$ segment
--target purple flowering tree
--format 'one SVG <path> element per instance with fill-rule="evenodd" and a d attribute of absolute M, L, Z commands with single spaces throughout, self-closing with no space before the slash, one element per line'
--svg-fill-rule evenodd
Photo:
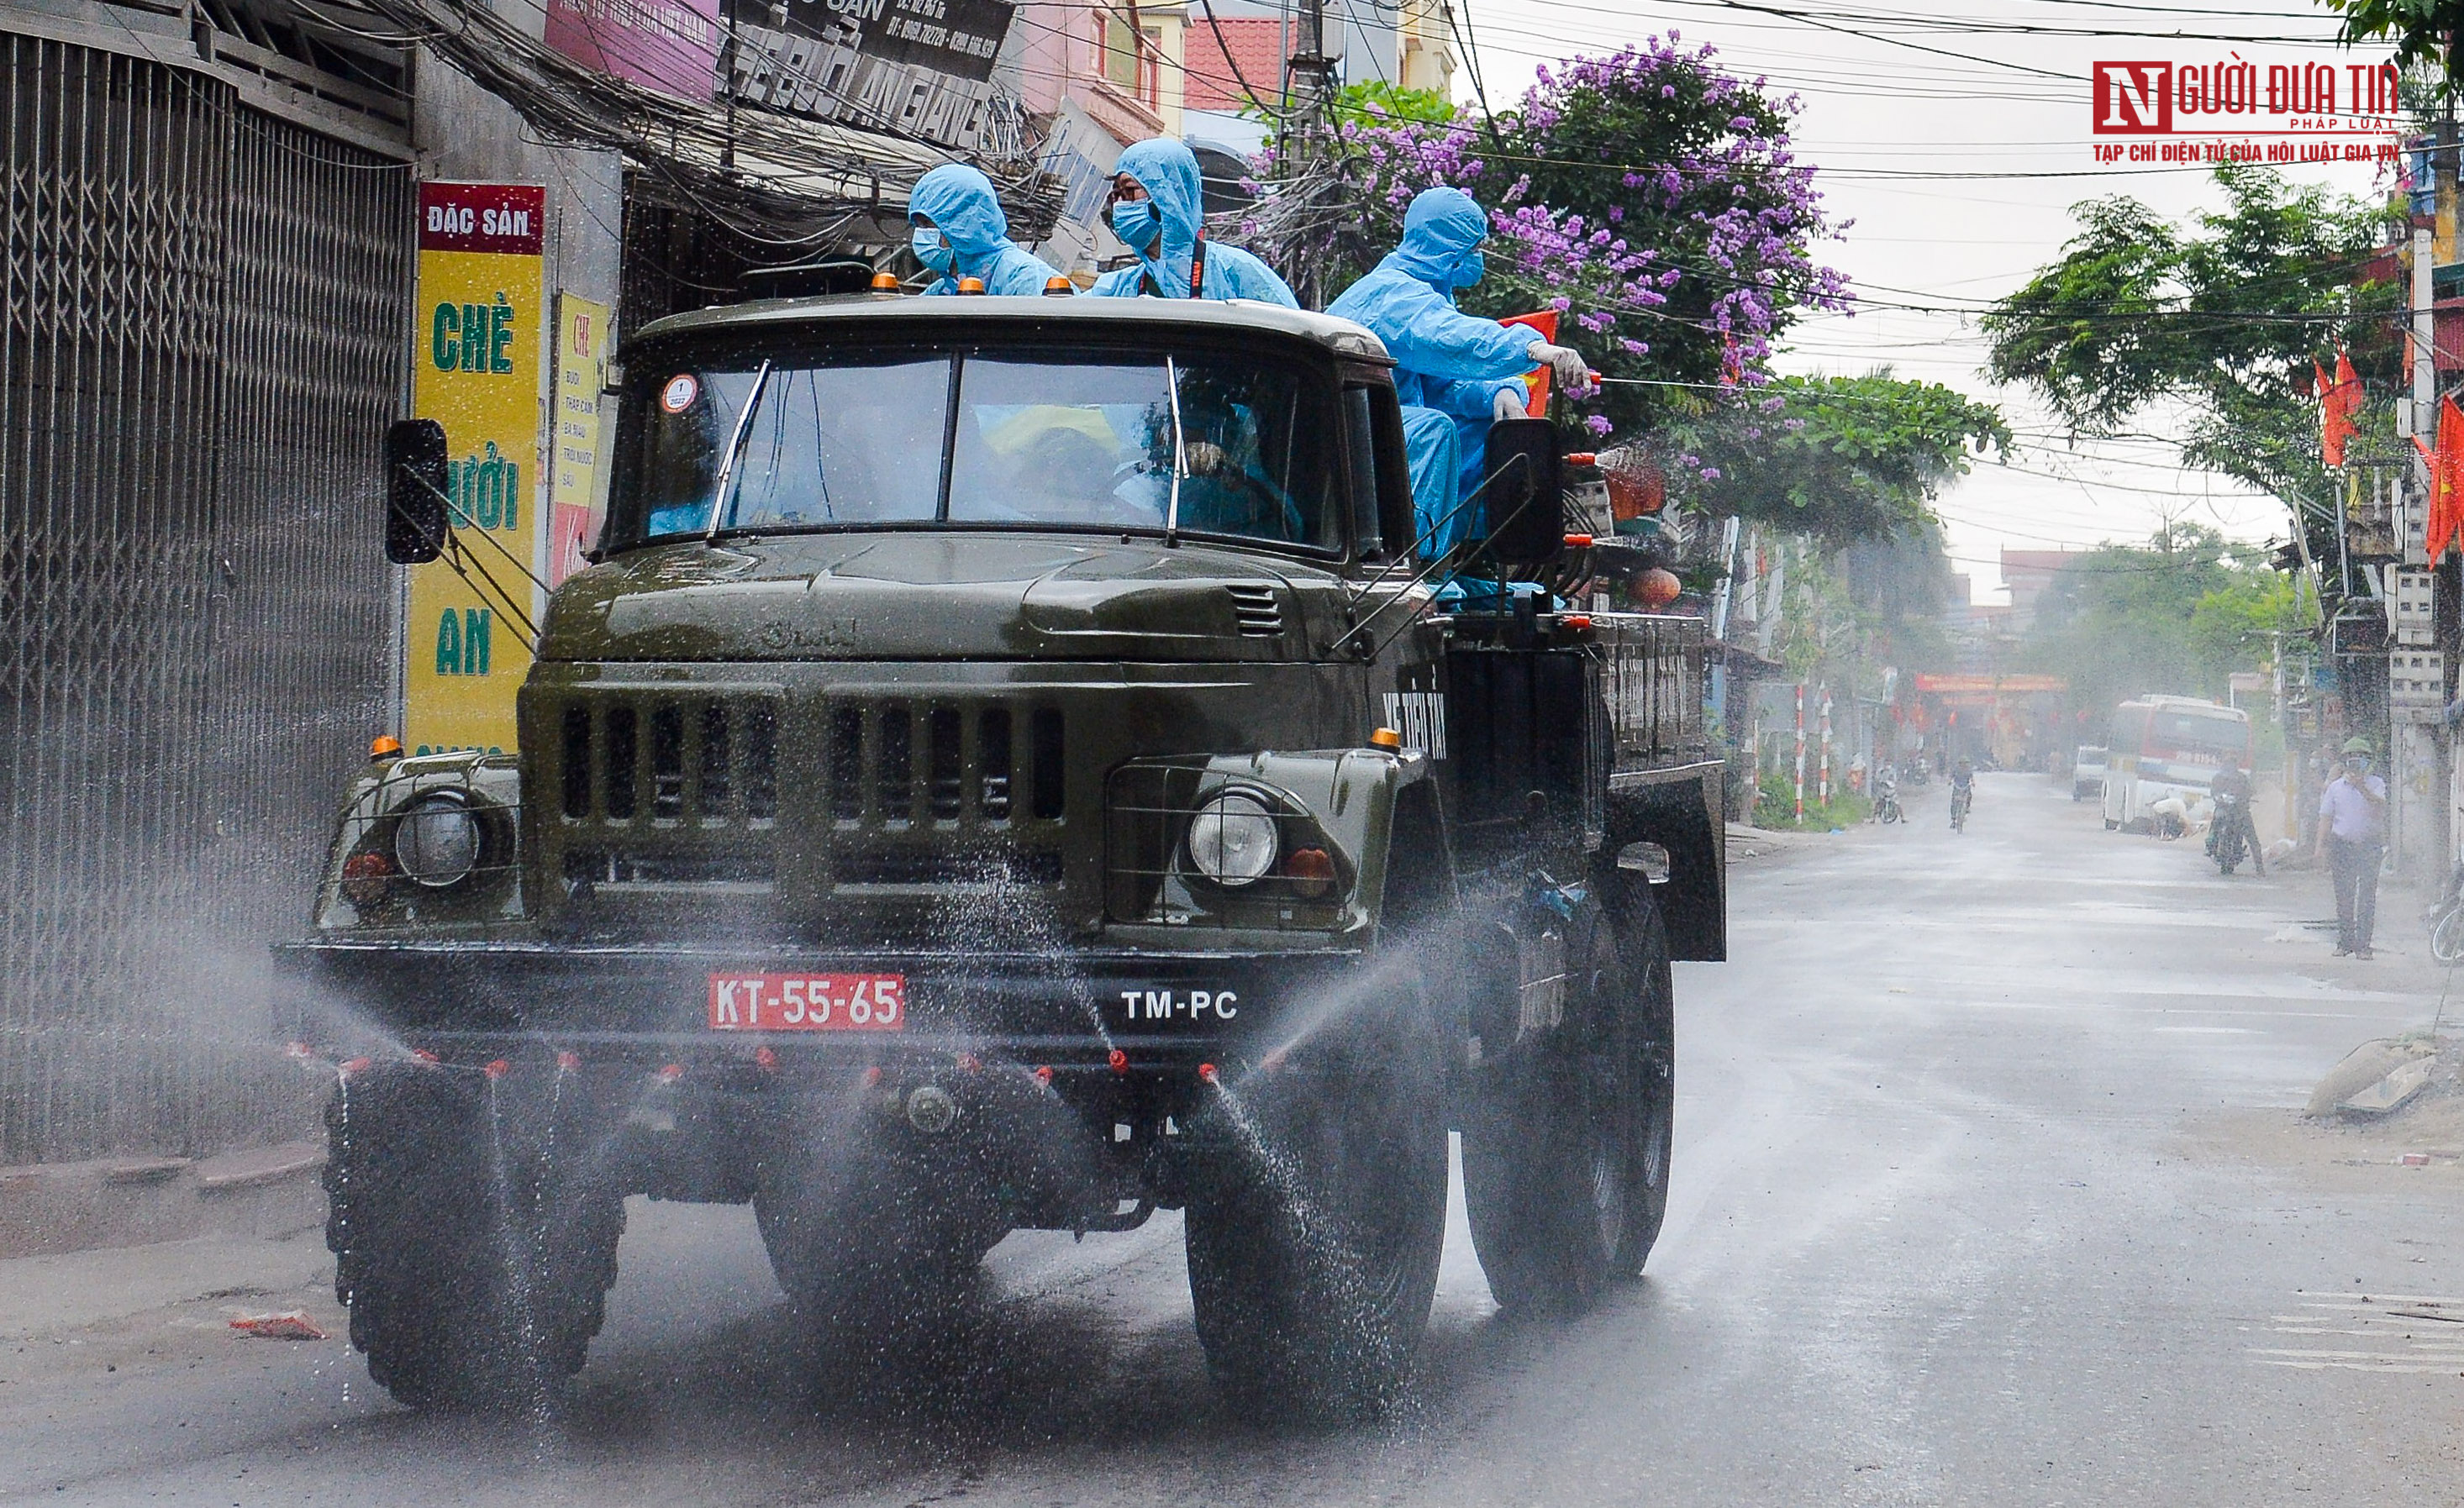
<path fill-rule="evenodd" d="M 1652 432 L 1665 416 L 1701 415 L 1722 387 L 1763 384 L 1773 339 L 1801 310 L 1845 307 L 1845 278 L 1815 261 L 1812 245 L 1835 231 L 1822 212 L 1812 167 L 1795 161 L 1787 131 L 1797 103 L 1724 71 L 1709 47 L 1683 48 L 1674 33 L 1605 57 L 1578 58 L 1542 74 L 1514 108 L 1487 120 L 1337 123 L 1331 139 L 1257 164 L 1265 193 L 1243 226 L 1243 239 L 1287 270 L 1316 272 L 1315 286 L 1337 292 L 1396 244 L 1410 197 L 1429 186 L 1453 185 L 1475 194 L 1492 213 L 1487 279 L 1461 297 L 1467 312 L 1497 316 L 1552 307 L 1561 312 L 1560 337 L 1617 382 L 1582 407 L 1593 432 Z M 1690 457 L 1669 456 L 1682 474 Z"/>

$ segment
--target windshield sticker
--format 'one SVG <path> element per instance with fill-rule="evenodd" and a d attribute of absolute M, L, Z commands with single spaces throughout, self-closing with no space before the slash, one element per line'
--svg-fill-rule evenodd
<path fill-rule="evenodd" d="M 698 383 L 694 376 L 689 373 L 675 375 L 664 386 L 661 399 L 662 407 L 671 414 L 681 414 L 693 405 L 698 394 Z"/>

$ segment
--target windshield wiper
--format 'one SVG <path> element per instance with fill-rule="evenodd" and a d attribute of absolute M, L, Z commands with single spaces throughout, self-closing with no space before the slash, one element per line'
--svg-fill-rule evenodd
<path fill-rule="evenodd" d="M 1165 361 L 1170 409 L 1173 426 L 1174 468 L 1165 520 L 1164 540 L 1167 548 L 1177 547 L 1177 516 L 1182 476 L 1186 469 L 1184 440 L 1178 393 L 1177 363 L 1168 354 Z"/>
<path fill-rule="evenodd" d="M 757 372 L 755 381 L 737 418 L 715 479 L 709 524 L 704 536 L 706 546 L 714 541 L 733 502 L 732 491 L 736 467 L 748 437 L 751 424 L 772 368 L 772 362 L 765 359 Z"/>

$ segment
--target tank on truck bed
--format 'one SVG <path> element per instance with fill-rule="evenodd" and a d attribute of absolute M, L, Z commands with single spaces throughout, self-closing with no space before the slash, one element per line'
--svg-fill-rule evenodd
<path fill-rule="evenodd" d="M 1569 1311 L 1644 1264 L 1666 1203 L 1675 1057 L 1669 960 L 1724 954 L 1721 773 L 1704 746 L 1699 621 L 1576 609 L 1599 562 L 1564 530 L 1558 439 L 1545 420 L 1493 431 L 1482 542 L 1451 560 L 1419 559 L 1391 364 L 1374 336 L 1332 317 L 1235 303 L 865 298 L 744 306 L 657 322 L 626 350 L 609 518 L 594 563 L 554 593 L 518 706 L 519 755 L 445 754 L 372 761 L 345 797 L 308 937 L 280 949 L 302 1037 L 349 1060 L 331 1112 L 330 1236 L 353 1331 L 376 1379 L 411 1404 L 530 1401 L 578 1368 L 600 1320 L 628 1195 L 749 1203 L 801 1322 L 838 1337 L 935 1322 L 1010 1230 L 1119 1231 L 1182 1210 L 1198 1329 L 1218 1381 L 1240 1408 L 1359 1415 L 1397 1397 L 1428 1316 L 1445 1219 L 1449 1127 L 1460 1129 L 1477 1251 L 1503 1303 Z M 411 421 L 390 446 L 388 552 L 411 562 L 448 545 L 443 435 Z M 1469 610 L 1438 612 L 1437 581 L 1482 582 Z"/>

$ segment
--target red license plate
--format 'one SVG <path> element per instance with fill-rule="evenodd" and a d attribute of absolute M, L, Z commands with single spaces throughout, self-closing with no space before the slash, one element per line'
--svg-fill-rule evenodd
<path fill-rule="evenodd" d="M 711 1029 L 725 1031 L 902 1031 L 906 1023 L 905 976 L 892 973 L 714 973 L 709 976 L 708 1018 Z"/>

